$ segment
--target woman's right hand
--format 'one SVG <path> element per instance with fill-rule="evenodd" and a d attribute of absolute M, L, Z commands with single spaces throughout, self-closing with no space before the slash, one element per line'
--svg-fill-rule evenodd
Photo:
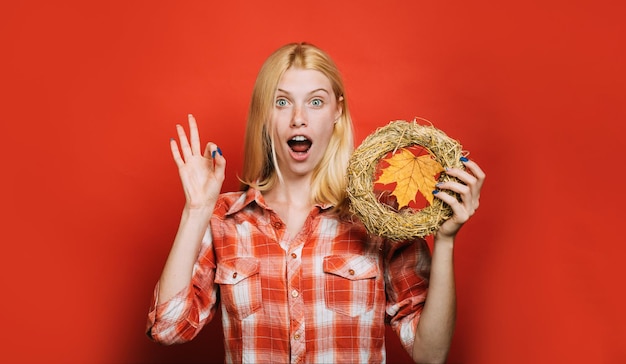
<path fill-rule="evenodd" d="M 180 143 L 180 150 L 178 144 L 175 139 L 171 139 L 170 144 L 173 157 L 178 169 L 184 192 L 186 199 L 186 208 L 191 209 L 201 209 L 206 207 L 213 208 L 218 198 L 225 175 L 225 171 L 226 161 L 222 154 L 221 150 L 213 143 L 209 142 L 206 146 L 203 154 L 201 151 L 201 146 L 197 124 L 195 119 L 191 114 L 188 116 L 189 128 L 189 140 L 181 124 L 176 125 L 178 135 Z"/>

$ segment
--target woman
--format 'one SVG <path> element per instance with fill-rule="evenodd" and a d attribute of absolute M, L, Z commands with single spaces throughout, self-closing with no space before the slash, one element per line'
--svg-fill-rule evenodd
<path fill-rule="evenodd" d="M 385 362 L 384 325 L 388 321 L 415 362 L 443 362 L 447 356 L 455 323 L 455 294 L 452 257 L 455 235 L 477 208 L 484 174 L 473 161 L 463 161 L 468 170 L 451 169 L 446 172 L 464 183 L 447 182 L 439 186 L 435 196 L 451 206 L 454 215 L 441 226 L 435 237 L 432 257 L 424 240 L 393 242 L 368 235 L 362 224 L 349 213 L 345 192 L 345 172 L 353 147 L 352 124 L 340 75 L 334 63 L 323 51 L 309 44 L 291 44 L 278 49 L 264 62 L 254 86 L 246 133 L 242 191 L 220 194 L 226 162 L 219 147 L 210 142 L 202 152 L 196 121 L 189 115 L 189 140 L 182 126 L 177 125 L 179 143 L 171 141 L 172 155 L 178 167 L 186 198 L 179 229 L 155 292 L 153 305 L 149 314 L 148 333 L 154 340 L 167 344 L 190 341 L 214 315 L 219 296 L 221 302 L 226 362 L 300 362 L 323 363 Z M 452 190 L 461 196 L 460 202 L 446 192 Z"/>

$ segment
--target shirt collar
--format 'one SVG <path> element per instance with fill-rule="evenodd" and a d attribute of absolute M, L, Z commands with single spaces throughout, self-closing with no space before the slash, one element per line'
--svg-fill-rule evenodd
<path fill-rule="evenodd" d="M 255 202 L 257 205 L 266 210 L 272 210 L 267 205 L 261 192 L 254 188 L 250 187 L 244 192 L 242 194 L 238 200 L 230 207 L 226 214 L 226 216 L 234 214 L 242 210 L 253 202 Z M 321 211 L 328 210 L 334 206 L 331 204 L 320 204 L 318 203 L 313 205 Z"/>
<path fill-rule="evenodd" d="M 226 216 L 234 214 L 240 211 L 253 202 L 255 202 L 260 206 L 265 209 L 267 208 L 262 195 L 259 191 L 251 187 L 244 191 L 240 197 L 233 204 L 226 213 Z"/>

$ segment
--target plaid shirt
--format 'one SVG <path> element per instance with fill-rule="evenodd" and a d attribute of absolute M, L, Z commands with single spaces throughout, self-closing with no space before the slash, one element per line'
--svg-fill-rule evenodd
<path fill-rule="evenodd" d="M 361 223 L 339 219 L 322 206 L 316 206 L 309 215 L 301 232 L 291 240 L 287 238 L 284 224 L 273 210 L 268 207 L 257 189 L 247 191 L 222 194 L 217 204 L 195 265 L 191 284 L 166 302 L 156 302 L 159 288 L 157 284 L 148 318 L 147 332 L 154 340 L 166 344 L 185 342 L 192 339 L 213 316 L 219 296 L 223 322 L 226 362 L 243 363 L 344 363 L 385 362 L 385 322 L 390 323 L 405 348 L 411 353 L 416 328 L 427 293 L 430 264 L 430 251 L 424 240 L 394 243 L 368 235 Z"/>

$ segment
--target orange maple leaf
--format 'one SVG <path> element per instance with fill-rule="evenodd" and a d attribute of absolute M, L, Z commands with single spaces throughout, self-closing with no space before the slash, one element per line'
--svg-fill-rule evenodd
<path fill-rule="evenodd" d="M 422 195 L 432 206 L 433 200 L 432 192 L 435 188 L 437 181 L 435 178 L 437 174 L 443 171 L 443 167 L 428 154 L 424 155 L 416 156 L 408 150 L 403 148 L 392 156 L 384 159 L 390 165 L 381 169 L 382 173 L 375 182 L 383 184 L 388 184 L 397 183 L 391 194 L 396 196 L 400 208 L 408 206 L 410 202 L 415 200 L 418 190 Z"/>

